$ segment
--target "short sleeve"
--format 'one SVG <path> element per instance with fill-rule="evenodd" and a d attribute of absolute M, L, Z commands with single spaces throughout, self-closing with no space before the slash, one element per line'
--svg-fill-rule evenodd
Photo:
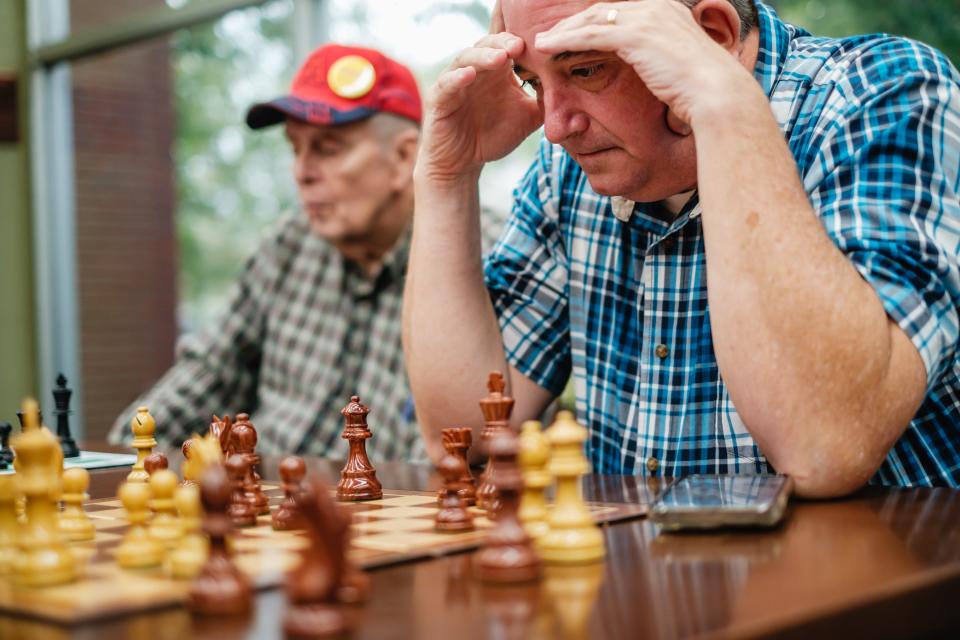
<path fill-rule="evenodd" d="M 930 389 L 954 360 L 958 337 L 958 305 L 960 301 L 960 273 L 957 266 L 960 247 L 960 171 L 960 101 L 956 72 L 940 54 L 915 42 L 889 38 L 885 43 L 862 54 L 846 85 L 835 90 L 846 102 L 843 115 L 827 125 L 827 134 L 818 140 L 816 155 L 804 175 L 805 188 L 830 237 L 875 291 L 888 315 L 906 333 L 922 356 Z"/>
<path fill-rule="evenodd" d="M 485 281 L 499 322 L 507 361 L 531 380 L 557 396 L 562 392 L 571 371 L 567 284 L 567 265 L 557 218 L 557 200 L 551 189 L 550 162 L 551 146 L 545 143 L 541 147 L 538 156 L 515 191 L 513 207 L 500 238 L 486 259 L 484 269 Z"/>

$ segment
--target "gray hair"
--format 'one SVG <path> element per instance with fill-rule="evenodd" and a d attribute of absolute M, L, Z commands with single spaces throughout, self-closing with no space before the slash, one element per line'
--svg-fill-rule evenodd
<path fill-rule="evenodd" d="M 740 35 L 741 40 L 745 38 L 753 28 L 757 26 L 759 21 L 757 9 L 754 0 L 727 0 L 736 10 L 739 16 L 741 24 Z M 698 4 L 701 0 L 678 0 L 687 6 L 691 8 Z"/>

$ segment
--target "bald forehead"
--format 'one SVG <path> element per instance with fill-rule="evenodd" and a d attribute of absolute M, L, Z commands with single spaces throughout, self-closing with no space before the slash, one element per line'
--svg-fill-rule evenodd
<path fill-rule="evenodd" d="M 597 0 L 567 0 L 563 1 L 549 0 L 502 0 L 501 7 L 503 13 L 505 29 L 509 32 L 531 41 L 537 33 L 547 30 L 557 22 L 584 9 L 590 5 L 595 4 Z"/>

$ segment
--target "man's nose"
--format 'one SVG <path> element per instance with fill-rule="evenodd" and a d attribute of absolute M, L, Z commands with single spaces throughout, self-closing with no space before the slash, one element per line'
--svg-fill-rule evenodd
<path fill-rule="evenodd" d="M 570 137 L 584 132 L 587 128 L 589 123 L 588 117 L 578 107 L 575 101 L 562 89 L 544 90 L 543 95 L 544 125 L 544 132 L 546 137 L 551 143 L 558 144 L 562 143 Z"/>
<path fill-rule="evenodd" d="M 310 158 L 309 154 L 305 153 L 300 153 L 294 155 L 293 168 L 294 178 L 298 184 L 310 184 L 319 179 L 320 170 L 317 162 Z"/>

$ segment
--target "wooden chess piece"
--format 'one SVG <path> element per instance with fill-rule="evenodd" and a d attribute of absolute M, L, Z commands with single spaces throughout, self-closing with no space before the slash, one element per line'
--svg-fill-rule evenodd
<path fill-rule="evenodd" d="M 147 524 L 149 517 L 150 488 L 146 483 L 126 481 L 119 489 L 118 496 L 127 514 L 129 527 L 121 543 L 116 550 L 117 563 L 121 568 L 134 569 L 147 568 L 160 565 L 163 559 L 164 547 L 150 536 Z"/>
<path fill-rule="evenodd" d="M 350 402 L 340 411 L 345 419 L 345 427 L 341 437 L 349 441 L 349 453 L 345 466 L 341 472 L 341 478 L 337 486 L 337 500 L 348 501 L 374 500 L 382 498 L 382 486 L 376 475 L 376 471 L 368 458 L 365 447 L 365 441 L 373 436 L 367 425 L 367 416 L 371 410 L 360 402 L 359 396 L 352 396 Z"/>
<path fill-rule="evenodd" d="M 16 481 L 20 492 L 25 496 L 25 525 L 18 537 L 18 552 L 13 563 L 14 578 L 19 585 L 35 587 L 56 585 L 73 581 L 77 574 L 77 561 L 64 542 L 58 524 L 58 495 L 60 491 L 60 477 L 55 467 L 58 454 L 62 457 L 57 440 L 39 428 L 39 411 L 35 400 L 29 399 L 23 403 L 24 429 L 13 441 L 18 469 Z"/>
<path fill-rule="evenodd" d="M 131 421 L 131 429 L 134 435 L 132 446 L 136 449 L 137 459 L 127 479 L 128 482 L 148 482 L 149 476 L 144 467 L 144 461 L 158 442 L 153 438 L 156 427 L 155 421 L 146 406 L 140 406 Z"/>
<path fill-rule="evenodd" d="M 223 465 L 214 465 L 205 470 L 199 482 L 199 487 L 204 514 L 203 529 L 210 541 L 209 556 L 194 580 L 188 595 L 187 607 L 195 613 L 205 615 L 242 615 L 250 612 L 252 605 L 251 587 L 249 580 L 237 567 L 230 556 L 227 546 L 227 538 L 234 529 L 231 517 L 226 513 L 231 501 L 231 482 Z"/>
<path fill-rule="evenodd" d="M 195 481 L 188 478 L 186 469 L 189 468 L 190 452 L 194 442 L 194 438 L 188 438 L 181 444 L 181 453 L 183 460 L 181 471 L 183 477 L 182 484 L 183 486 L 190 485 L 196 485 Z"/>
<path fill-rule="evenodd" d="M 257 519 L 257 514 L 253 504 L 249 501 L 244 488 L 249 462 L 246 456 L 238 453 L 230 456 L 226 463 L 226 469 L 232 490 L 229 507 L 227 512 L 234 525 L 239 527 L 256 525 Z"/>
<path fill-rule="evenodd" d="M 561 411 L 547 433 L 551 448 L 549 471 L 556 479 L 556 495 L 553 508 L 548 517 L 549 531 L 537 540 L 538 548 L 544 562 L 550 564 L 578 564 L 599 561 L 605 556 L 604 538 L 593 520 L 582 498 L 579 482 L 581 476 L 588 472 L 590 467 L 584 453 L 584 444 L 588 436 L 586 429 L 578 423 L 570 411 Z"/>
<path fill-rule="evenodd" d="M 178 485 L 178 479 L 175 473 L 168 469 L 157 469 L 150 477 L 148 484 L 151 496 L 149 503 L 149 507 L 153 514 L 149 527 L 149 535 L 166 549 L 172 549 L 177 545 L 181 537 L 181 525 L 176 516 L 176 506 L 174 500 L 174 494 Z"/>
<path fill-rule="evenodd" d="M 236 452 L 231 449 L 230 439 L 232 428 L 232 421 L 230 416 L 226 414 L 222 420 L 218 416 L 214 415 L 211 423 L 209 426 L 208 433 L 216 437 L 220 444 L 224 459 Z"/>
<path fill-rule="evenodd" d="M 466 505 L 471 506 L 476 505 L 476 480 L 470 472 L 468 456 L 468 451 L 472 443 L 472 432 L 470 428 L 460 427 L 458 428 L 446 428 L 442 430 L 442 443 L 446 451 L 456 456 L 462 461 L 464 471 L 460 479 L 461 488 L 460 493 Z"/>
<path fill-rule="evenodd" d="M 286 530 L 303 529 L 305 525 L 296 505 L 295 494 L 300 489 L 300 485 L 305 475 L 306 467 L 303 459 L 296 456 L 287 456 L 281 462 L 279 468 L 281 483 L 285 496 L 278 508 L 272 514 L 272 526 L 274 530 Z"/>
<path fill-rule="evenodd" d="M 246 413 L 239 413 L 236 418 L 236 422 L 229 426 L 229 440 L 228 449 L 232 455 L 243 455 L 248 462 L 247 470 L 244 480 L 244 491 L 254 510 L 256 515 L 269 514 L 269 500 L 262 490 L 262 481 L 255 468 L 260 462 L 260 458 L 255 452 L 258 436 L 255 428 Z"/>
<path fill-rule="evenodd" d="M 435 527 L 436 531 L 451 532 L 468 531 L 474 529 L 473 519 L 467 509 L 460 491 L 464 472 L 464 462 L 456 455 L 448 452 L 439 462 L 437 467 L 444 480 L 444 485 L 440 490 L 440 509 L 435 518 Z"/>
<path fill-rule="evenodd" d="M 494 437 L 500 433 L 508 432 L 513 433 L 509 423 L 514 403 L 513 398 L 504 395 L 505 385 L 502 373 L 496 371 L 489 373 L 488 382 L 488 396 L 480 401 L 480 407 L 483 414 L 485 423 L 481 436 L 481 446 L 486 450 Z M 480 480 L 480 484 L 476 492 L 477 506 L 486 510 L 488 519 L 494 520 L 498 518 L 499 507 L 495 487 L 497 483 L 496 476 L 497 471 L 495 459 L 486 451 L 488 455 L 488 461 Z"/>
<path fill-rule="evenodd" d="M 0 422 L 0 460 L 3 460 L 8 465 L 13 463 L 14 459 L 14 453 L 9 444 L 12 429 L 12 425 L 8 422 Z"/>
<path fill-rule="evenodd" d="M 181 464 L 181 471 L 183 475 L 183 484 L 197 484 L 204 471 L 212 465 L 222 465 L 224 460 L 220 443 L 216 437 L 209 434 L 203 437 L 194 436 L 183 444 L 181 450 L 184 456 L 184 460 Z"/>
<path fill-rule="evenodd" d="M 83 508 L 83 502 L 89 497 L 86 492 L 89 486 L 90 480 L 89 472 L 83 468 L 71 468 L 64 471 L 62 481 L 62 495 L 63 509 L 60 515 L 59 522 L 60 530 L 69 541 L 86 541 L 93 540 L 95 536 L 95 526 Z"/>
<path fill-rule="evenodd" d="M 209 553 L 209 544 L 201 529 L 201 515 L 200 492 L 197 484 L 177 486 L 174 496 L 174 501 L 182 528 L 182 539 L 168 557 L 167 570 L 170 575 L 178 579 L 188 579 L 196 576 L 206 561 Z"/>
<path fill-rule="evenodd" d="M 151 452 L 144 460 L 144 470 L 147 472 L 148 476 L 152 476 L 156 470 L 166 470 L 169 466 L 169 462 L 166 455 L 161 452 Z"/>
<path fill-rule="evenodd" d="M 523 475 L 524 485 L 518 516 L 528 534 L 536 541 L 549 530 L 547 501 L 545 491 L 552 481 L 547 465 L 549 461 L 550 449 L 549 441 L 542 431 L 540 421 L 527 421 L 522 424 L 519 460 Z"/>
<path fill-rule="evenodd" d="M 69 418 L 70 412 L 69 406 L 73 390 L 67 387 L 67 379 L 61 372 L 56 379 L 56 387 L 53 391 L 55 406 L 55 415 L 57 423 L 57 434 L 62 451 L 65 458 L 74 458 L 80 456 L 80 451 L 70 431 Z"/>
<path fill-rule="evenodd" d="M 17 521 L 16 504 L 17 489 L 15 476 L 6 474 L 0 476 L 0 577 L 5 576 L 11 571 L 17 554 L 18 534 L 20 526 Z"/>
<path fill-rule="evenodd" d="M 294 498 L 305 521 L 309 544 L 301 553 L 300 563 L 289 573 L 286 583 L 286 592 L 289 604 L 284 620 L 284 630 L 288 638 L 311 638 L 341 634 L 347 629 L 346 621 L 338 606 L 337 592 L 344 575 L 347 540 L 345 528 L 336 525 L 339 517 L 323 483 L 315 477 L 304 482 Z"/>
<path fill-rule="evenodd" d="M 480 578 L 487 582 L 514 583 L 538 579 L 541 573 L 541 563 L 533 547 L 531 538 L 526 533 L 517 516 L 523 480 L 517 461 L 519 446 L 518 438 L 511 430 L 497 434 L 489 443 L 490 458 L 496 461 L 497 469 L 495 487 L 500 505 L 499 518 L 475 557 Z"/>

